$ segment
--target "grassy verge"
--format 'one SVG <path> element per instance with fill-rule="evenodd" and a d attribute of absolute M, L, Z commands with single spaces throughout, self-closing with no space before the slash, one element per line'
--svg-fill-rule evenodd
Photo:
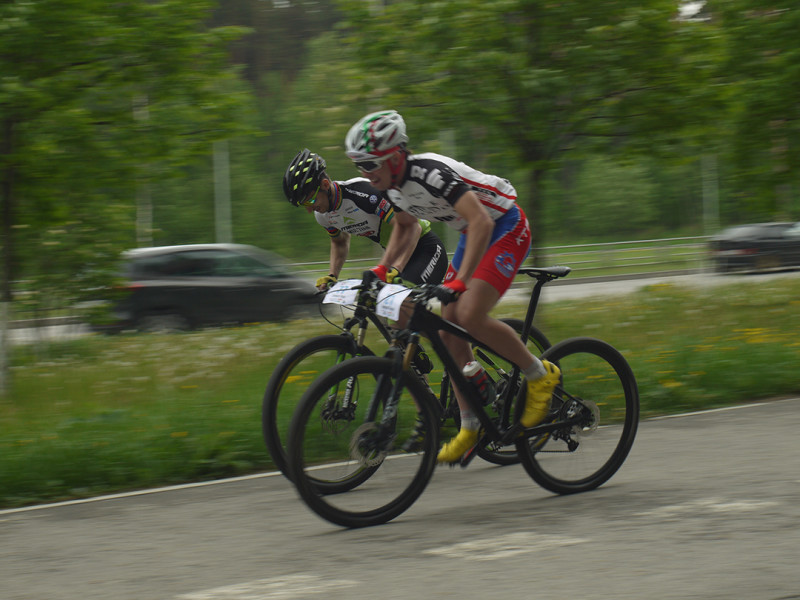
<path fill-rule="evenodd" d="M 260 405 L 264 387 L 275 364 L 298 340 L 334 330 L 320 320 L 170 335 L 99 336 L 45 346 L 16 348 L 13 358 L 13 394 L 0 402 L 0 508 L 130 489 L 249 473 L 272 468 L 260 434 Z M 639 382 L 643 417 L 718 406 L 800 392 L 800 377 L 795 366 L 800 363 L 800 280 L 791 278 L 706 290 L 688 290 L 667 285 L 656 285 L 629 296 L 543 305 L 539 324 L 552 341 L 579 335 L 597 336 L 615 345 L 630 361 Z M 498 316 L 522 316 L 522 305 L 503 304 L 496 312 Z"/>

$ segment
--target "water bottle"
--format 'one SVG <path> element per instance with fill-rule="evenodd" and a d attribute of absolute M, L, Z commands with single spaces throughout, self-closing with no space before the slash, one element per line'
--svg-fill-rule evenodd
<path fill-rule="evenodd" d="M 495 392 L 494 387 L 486 372 L 478 362 L 473 360 L 465 365 L 462 372 L 470 383 L 478 392 L 484 406 L 489 404 L 494 400 Z"/>

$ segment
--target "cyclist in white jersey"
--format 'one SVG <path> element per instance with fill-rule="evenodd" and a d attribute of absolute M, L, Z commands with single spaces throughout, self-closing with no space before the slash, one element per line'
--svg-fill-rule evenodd
<path fill-rule="evenodd" d="M 522 209 L 516 202 L 516 192 L 508 180 L 483 173 L 453 159 L 436 154 L 411 154 L 406 147 L 408 140 L 404 121 L 396 111 L 387 110 L 369 114 L 352 126 L 345 139 L 346 154 L 376 189 L 382 190 L 397 207 L 419 218 L 444 222 L 461 233 L 457 248 L 440 290 L 443 317 L 462 326 L 475 337 L 493 348 L 503 350 L 502 354 L 518 365 L 528 380 L 525 410 L 520 420 L 523 427 L 534 427 L 547 416 L 553 391 L 561 376 L 558 367 L 533 355 L 509 326 L 488 315 L 508 288 L 530 249 L 530 227 Z M 478 442 L 480 422 L 457 392 L 461 414 L 461 428 L 458 434 L 443 446 L 437 458 L 440 463 L 455 463 Z M 460 338 L 448 335 L 444 340 L 453 356 L 462 367 L 474 359 L 469 344 Z M 398 226 L 391 235 L 403 236 L 406 226 Z"/>
<path fill-rule="evenodd" d="M 429 221 L 420 220 L 396 210 L 383 193 L 372 187 L 366 178 L 355 178 L 345 181 L 334 181 L 326 173 L 326 163 L 322 157 L 305 149 L 296 155 L 288 167 L 284 177 L 284 194 L 293 205 L 305 207 L 308 212 L 313 212 L 318 223 L 328 231 L 331 241 L 329 275 L 317 279 L 317 287 L 322 290 L 336 282 L 348 255 L 351 234 L 368 238 L 386 250 L 395 222 L 404 222 L 407 227 L 397 245 L 398 251 L 385 254 L 376 272 L 383 281 L 390 280 L 397 271 L 404 281 L 416 284 L 441 282 L 447 268 L 447 256 L 443 243 L 431 229 Z"/>

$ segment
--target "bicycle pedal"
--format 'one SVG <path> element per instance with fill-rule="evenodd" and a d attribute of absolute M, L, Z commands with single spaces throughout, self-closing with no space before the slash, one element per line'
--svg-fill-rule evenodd
<path fill-rule="evenodd" d="M 484 441 L 482 438 L 478 443 L 462 455 L 457 464 L 462 468 L 466 468 L 473 459 L 477 456 L 477 452 L 479 447 Z"/>

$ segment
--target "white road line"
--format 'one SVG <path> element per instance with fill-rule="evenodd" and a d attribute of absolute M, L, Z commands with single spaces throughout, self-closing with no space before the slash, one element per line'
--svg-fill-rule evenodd
<path fill-rule="evenodd" d="M 0 516 L 4 515 L 43 509 L 54 508 L 124 498 L 194 488 L 203 487 L 225 483 L 229 483 L 282 475 L 281 471 L 273 471 L 229 478 L 184 484 L 139 490 L 66 501 L 0 510 Z"/>
<path fill-rule="evenodd" d="M 646 419 L 648 421 L 654 421 L 679 418 L 691 416 L 710 414 L 721 412 L 725 412 L 749 408 L 762 407 L 773 404 L 800 400 L 798 397 L 784 399 L 765 402 L 761 402 L 738 405 L 717 408 L 691 412 L 653 417 Z"/>
<path fill-rule="evenodd" d="M 180 490 L 185 489 L 243 481 L 267 477 L 282 476 L 280 471 L 272 471 L 243 476 L 200 482 L 147 489 L 74 500 L 9 509 L 0 510 L 0 516 L 23 512 L 95 502 Z M 766 406 L 772 404 L 800 400 L 798 396 L 769 402 L 761 402 L 707 410 L 648 418 L 647 421 L 653 421 L 678 418 L 727 411 Z"/>
<path fill-rule="evenodd" d="M 181 600 L 286 600 L 296 598 L 305 598 L 312 594 L 323 594 L 336 590 L 356 586 L 359 582 L 351 580 L 331 580 L 315 575 L 303 575 L 299 574 L 266 579 L 205 590 L 177 596 Z"/>
<path fill-rule="evenodd" d="M 481 561 L 499 560 L 518 555 L 588 542 L 588 539 L 553 535 L 543 535 L 532 532 L 516 532 L 507 535 L 476 540 L 425 550 L 425 554 L 443 556 L 451 558 Z"/>

